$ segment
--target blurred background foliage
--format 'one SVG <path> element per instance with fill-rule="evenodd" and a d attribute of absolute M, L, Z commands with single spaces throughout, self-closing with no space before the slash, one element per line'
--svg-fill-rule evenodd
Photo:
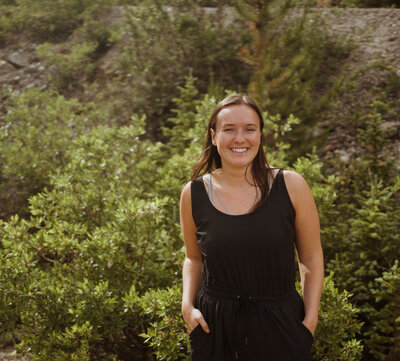
<path fill-rule="evenodd" d="M 399 71 L 381 61 L 349 71 L 338 66 L 354 48 L 352 40 L 328 32 L 324 16 L 312 10 L 314 6 L 349 7 L 377 6 L 371 1 L 349 1 L 314 2 L 259 0 L 255 1 L 115 0 L 87 1 L 35 0 L 0 0 L 0 42 L 5 47 L 22 35 L 37 42 L 36 55 L 52 69 L 46 89 L 36 88 L 17 90 L 5 87 L 1 91 L 3 113 L 0 122 L 0 345 L 12 345 L 35 360 L 189 360 L 188 337 L 180 315 L 181 269 L 184 253 L 179 223 L 179 195 L 200 153 L 209 116 L 217 103 L 229 92 L 247 92 L 257 99 L 265 114 L 265 147 L 269 164 L 299 171 L 309 183 L 319 209 L 326 270 L 319 322 L 313 347 L 314 360 L 398 360 L 400 325 L 399 293 L 400 225 L 400 181 L 398 165 L 393 157 L 383 155 L 392 137 L 383 125 L 397 120 L 400 89 Z M 361 155 L 345 163 L 339 157 L 325 158 L 322 151 L 329 131 L 340 123 L 348 124 Z M 359 96 L 364 74 L 378 74 L 382 82 Z M 323 137 L 314 138 L 323 113 L 326 120 Z M 380 1 L 378 6 L 399 7 L 397 1 Z"/>

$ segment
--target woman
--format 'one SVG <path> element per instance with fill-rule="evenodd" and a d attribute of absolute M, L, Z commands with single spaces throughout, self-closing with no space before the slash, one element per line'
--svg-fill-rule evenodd
<path fill-rule="evenodd" d="M 192 361 L 220 361 L 237 360 L 260 361 L 311 361 L 311 348 L 314 334 L 318 321 L 318 313 L 324 273 L 318 213 L 311 191 L 303 177 L 295 172 L 272 167 L 267 164 L 262 145 L 264 120 L 259 108 L 248 96 L 233 95 L 224 99 L 214 110 L 211 116 L 202 155 L 194 167 L 192 178 L 182 190 L 180 207 L 182 232 L 186 247 L 186 256 L 183 268 L 183 287 L 182 314 L 189 332 Z M 295 248 L 297 252 L 304 302 L 295 288 Z"/>

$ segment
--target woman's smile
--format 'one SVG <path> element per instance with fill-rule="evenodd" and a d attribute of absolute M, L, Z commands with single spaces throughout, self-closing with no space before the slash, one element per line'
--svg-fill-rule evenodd
<path fill-rule="evenodd" d="M 232 151 L 238 153 L 243 153 L 247 151 L 249 149 L 245 148 L 231 148 Z"/>

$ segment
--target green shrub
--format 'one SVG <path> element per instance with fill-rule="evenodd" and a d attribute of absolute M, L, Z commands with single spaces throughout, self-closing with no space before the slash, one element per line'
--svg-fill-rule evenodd
<path fill-rule="evenodd" d="M 122 35 L 121 51 L 113 65 L 108 71 L 114 80 L 104 88 L 99 85 L 103 98 L 119 98 L 112 105 L 111 113 L 122 123 L 131 113 L 146 113 L 149 124 L 148 128 L 149 134 L 157 139 L 161 139 L 161 126 L 172 115 L 170 111 L 173 107 L 173 98 L 179 97 L 178 86 L 184 86 L 186 76 L 191 74 L 198 79 L 196 85 L 200 93 L 206 93 L 211 79 L 225 88 L 245 86 L 249 75 L 249 69 L 239 60 L 237 53 L 241 46 L 248 41 L 246 37 L 247 29 L 226 11 L 219 9 L 213 14 L 201 8 L 199 1 L 169 1 L 163 0 L 153 1 L 143 0 L 138 7 L 126 9 L 126 23 L 121 29 Z M 100 89 L 93 89 L 93 96 L 97 95 Z"/>
<path fill-rule="evenodd" d="M 39 57 L 52 69 L 51 73 L 50 80 L 55 89 L 63 93 L 67 93 L 84 87 L 84 82 L 92 82 L 95 74 L 96 66 L 95 61 L 109 49 L 110 47 L 119 37 L 117 30 L 117 23 L 107 25 L 104 20 L 97 19 L 94 14 L 90 13 L 90 15 L 86 15 L 84 22 L 80 27 L 73 32 L 70 41 L 60 44 L 54 44 L 46 42 L 36 47 L 36 51 Z"/>
<path fill-rule="evenodd" d="M 119 3 L 119 0 L 70 0 L 66 1 L 62 0 L 0 0 L 0 43 L 6 44 L 17 38 L 18 34 L 23 32 L 35 41 L 62 41 L 68 38 L 68 36 L 86 20 L 95 18 L 100 13 Z"/>
<path fill-rule="evenodd" d="M 398 167 L 394 160 L 387 156 L 386 149 L 391 140 L 381 126 L 385 122 L 396 121 L 396 110 L 400 104 L 398 94 L 400 90 L 400 77 L 397 73 L 397 69 L 387 65 L 384 61 L 379 60 L 369 65 L 360 67 L 351 72 L 345 72 L 342 77 L 338 79 L 331 93 L 333 106 L 324 116 L 332 123 L 332 127 L 338 125 L 345 127 L 348 134 L 355 139 L 357 147 L 363 148 L 361 152 L 357 152 L 351 159 L 356 163 L 347 170 L 351 175 L 352 179 L 360 179 L 358 192 L 365 187 L 365 182 L 368 178 L 368 168 L 374 173 L 379 173 L 390 182 L 398 172 Z M 331 168 L 344 172 L 336 158 L 326 164 Z M 371 87 L 371 79 L 378 79 L 380 80 Z M 355 175 L 360 171 L 364 176 Z"/>
<path fill-rule="evenodd" d="M 152 348 L 157 360 L 176 361 L 190 361 L 189 340 L 181 314 L 181 304 L 182 294 L 180 286 L 174 286 L 166 289 L 148 290 L 145 294 L 140 297 L 136 294 L 131 294 L 124 299 L 128 307 L 136 306 L 149 326 L 146 331 L 140 335 L 148 345 Z"/>
<path fill-rule="evenodd" d="M 372 172 L 380 172 L 384 167 L 394 165 L 386 159 L 381 159 L 381 153 L 384 148 L 389 142 L 389 140 L 386 136 L 387 131 L 383 130 L 381 126 L 386 120 L 388 118 L 395 115 L 395 111 L 386 103 L 375 99 L 369 106 L 370 110 L 366 115 L 361 116 L 358 123 L 360 127 L 357 130 L 356 138 L 363 146 L 365 150 L 364 154 L 361 157 L 368 165 Z"/>
<path fill-rule="evenodd" d="M 325 91 L 331 81 L 331 75 L 337 71 L 339 60 L 344 58 L 350 51 L 351 45 L 348 40 L 328 33 L 329 26 L 322 15 L 318 12 L 313 12 L 301 2 L 293 1 L 262 0 L 254 2 L 242 1 L 236 1 L 236 5 L 240 13 L 253 29 L 252 35 L 253 39 L 251 45 L 243 47 L 240 52 L 241 58 L 252 67 L 252 74 L 249 86 L 249 92 L 263 109 L 267 109 L 271 114 L 280 114 L 284 120 L 292 114 L 302 119 L 302 123 L 294 127 L 293 131 L 286 136 L 287 140 L 294 145 L 290 159 L 292 163 L 297 157 L 311 151 L 312 145 L 316 141 L 311 141 L 312 134 L 311 129 L 320 119 L 320 114 L 322 110 L 330 105 L 329 91 Z"/>
<path fill-rule="evenodd" d="M 331 6 L 345 7 L 349 7 L 353 8 L 355 7 L 366 8 L 395 7 L 400 7 L 400 3 L 399 0 L 331 0 Z"/>
<path fill-rule="evenodd" d="M 327 270 L 334 270 L 338 286 L 342 289 L 346 289 L 353 294 L 351 299 L 355 301 L 360 309 L 360 316 L 366 322 L 361 331 L 368 354 L 380 353 L 377 341 L 381 336 L 373 336 L 374 341 L 369 341 L 370 336 L 376 333 L 376 322 L 391 324 L 394 316 L 384 312 L 379 313 L 375 316 L 371 316 L 371 308 L 380 310 L 382 306 L 375 299 L 375 289 L 378 289 L 375 279 L 379 277 L 382 272 L 389 272 L 396 259 L 400 258 L 400 215 L 398 203 L 399 177 L 396 184 L 385 186 L 383 180 L 375 173 L 369 180 L 369 189 L 361 190 L 359 194 L 355 194 L 356 201 L 351 204 L 342 203 L 340 219 L 346 218 L 345 222 L 341 224 L 339 230 L 341 237 L 337 237 L 332 247 L 336 247 L 336 254 L 333 254 L 327 263 Z M 384 348 L 389 354 L 396 351 L 396 343 L 389 344 L 390 336 L 387 337 Z M 388 297 L 384 302 L 389 302 Z"/>
<path fill-rule="evenodd" d="M 103 121 L 103 115 L 98 111 L 93 103 L 82 104 L 75 99 L 67 100 L 63 97 L 51 91 L 42 91 L 38 89 L 31 89 L 19 93 L 10 91 L 5 102 L 8 108 L 3 125 L 0 129 L 0 215 L 3 219 L 17 212 L 21 215 L 27 215 L 27 200 L 29 196 L 38 192 L 49 185 L 48 172 L 66 164 L 65 154 L 73 139 L 89 130 L 95 124 Z"/>
<path fill-rule="evenodd" d="M 53 75 L 51 79 L 54 84 L 56 89 L 60 91 L 64 89 L 72 89 L 80 81 L 84 81 L 92 75 L 95 68 L 92 57 L 98 46 L 96 42 L 91 42 L 85 41 L 84 43 L 71 45 L 68 49 L 66 53 L 60 48 L 49 43 L 40 44 L 36 49 L 37 53 L 42 60 L 45 60 L 48 66 L 54 66 Z"/>
<path fill-rule="evenodd" d="M 16 23 L 12 16 L 13 12 L 16 8 L 11 4 L 7 2 L 0 1 L 0 46 L 5 45 L 9 40 L 11 36 L 12 38 L 13 31 L 15 31 Z"/>
<path fill-rule="evenodd" d="M 82 23 L 85 16 L 89 13 L 97 12 L 112 5 L 115 1 L 111 0 L 101 0 L 95 2 L 91 0 L 71 0 L 67 1 L 59 0 L 16 0 L 17 8 L 14 15 L 20 24 L 21 28 L 36 38 L 47 40 L 48 39 L 66 39 L 69 34 Z"/>
<path fill-rule="evenodd" d="M 365 310 L 371 326 L 365 333 L 367 337 L 367 344 L 372 353 L 378 360 L 393 361 L 399 358 L 400 351 L 400 278 L 399 261 L 396 260 L 390 270 L 382 273 L 381 277 L 376 278 L 374 287 L 371 290 L 375 300 L 375 306 L 366 305 Z"/>
<path fill-rule="evenodd" d="M 301 174 L 305 178 L 311 189 L 316 203 L 319 214 L 321 232 L 321 238 L 325 260 L 330 260 L 337 252 L 336 246 L 334 241 L 342 236 L 339 228 L 337 222 L 339 216 L 339 212 L 336 206 L 337 197 L 336 188 L 339 181 L 337 177 L 333 175 L 326 175 L 323 162 L 318 159 L 314 148 L 313 152 L 306 157 L 299 157 L 293 165 L 293 170 Z"/>
<path fill-rule="evenodd" d="M 319 313 L 319 323 L 316 330 L 315 337 L 315 341 L 313 345 L 313 360 L 335 360 L 352 361 L 361 360 L 363 346 L 360 341 L 356 339 L 356 335 L 358 334 L 363 323 L 359 321 L 357 316 L 360 310 L 351 303 L 350 299 L 351 295 L 345 290 L 341 292 L 335 286 L 333 279 L 334 273 L 332 272 L 325 278 Z M 298 284 L 298 289 L 300 292 L 300 285 Z"/>
<path fill-rule="evenodd" d="M 140 182 L 142 178 L 151 178 L 152 172 L 149 168 L 146 174 L 139 174 L 141 170 L 157 149 L 157 144 L 153 148 L 148 141 L 140 141 L 139 136 L 143 133 L 144 118 L 133 118 L 133 126 L 120 128 L 98 127 L 72 141 L 66 155 L 67 165 L 54 171 L 50 176 L 51 191 L 46 190 L 30 199 L 31 220 L 19 220 L 13 217 L 10 223 L 2 223 L 0 231 L 2 241 L 0 273 L 4 283 L 1 288 L 0 301 L 8 307 L 2 308 L 4 322 L 0 325 L 3 331 L 10 334 L 19 330 L 23 332 L 23 339 L 19 346 L 21 352 L 29 350 L 37 360 L 63 359 L 66 355 L 77 358 L 104 359 L 141 360 L 146 351 L 138 335 L 143 331 L 142 322 L 135 310 L 129 313 L 122 300 L 133 284 L 140 293 L 151 287 L 166 287 L 178 272 L 178 257 L 168 227 L 166 205 L 173 200 L 147 195 Z M 6 277 L 10 272 L 17 277 Z"/>
<path fill-rule="evenodd" d="M 332 270 L 335 269 L 339 285 L 353 293 L 356 300 L 361 301 L 372 300 L 371 290 L 374 279 L 379 276 L 380 270 L 388 270 L 396 259 L 400 257 L 400 239 L 399 226 L 400 212 L 394 195 L 398 190 L 395 185 L 385 187 L 377 174 L 369 181 L 369 188 L 356 195 L 357 203 L 351 213 L 342 234 L 346 231 L 347 236 L 343 238 L 338 246 L 336 257 L 330 260 Z"/>

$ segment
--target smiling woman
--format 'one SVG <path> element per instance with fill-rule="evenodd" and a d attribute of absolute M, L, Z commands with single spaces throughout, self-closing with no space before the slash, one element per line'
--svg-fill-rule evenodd
<path fill-rule="evenodd" d="M 224 108 L 219 112 L 218 119 L 215 129 L 211 128 L 212 144 L 216 147 L 221 158 L 222 165 L 225 171 L 242 172 L 242 168 L 247 166 L 255 157 L 260 147 L 261 139 L 260 121 L 256 112 L 249 106 L 242 104 L 240 105 L 234 105 Z"/>
<path fill-rule="evenodd" d="M 190 337 L 192 361 L 212 361 L 241 360 L 262 361 L 266 358 L 276 361 L 310 361 L 313 336 L 318 320 L 318 312 L 323 280 L 323 263 L 318 214 L 311 191 L 303 177 L 297 173 L 269 166 L 262 147 L 262 131 L 264 124 L 261 112 L 255 103 L 248 96 L 234 95 L 226 98 L 217 106 L 211 116 L 202 155 L 194 167 L 192 178 L 183 188 L 181 196 L 181 226 L 186 248 L 186 256 L 183 268 L 183 289 L 182 312 Z M 297 250 L 304 297 L 304 301 L 295 289 L 295 246 Z"/>

